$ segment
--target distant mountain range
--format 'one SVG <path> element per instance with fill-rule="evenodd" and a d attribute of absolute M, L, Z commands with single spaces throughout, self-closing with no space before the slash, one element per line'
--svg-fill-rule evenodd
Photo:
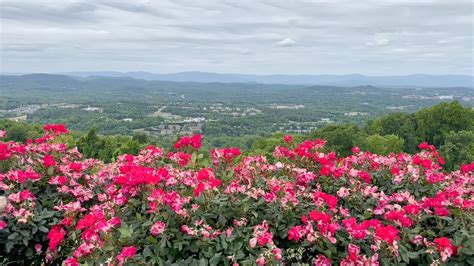
<path fill-rule="evenodd" d="M 367 76 L 358 74 L 338 75 L 262 75 L 240 74 L 227 74 L 204 72 L 183 72 L 167 74 L 161 74 L 145 72 L 105 72 L 66 72 L 57 74 L 79 77 L 91 77 L 95 76 L 104 77 L 128 77 L 137 79 L 169 81 L 178 82 L 193 82 L 210 83 L 214 82 L 227 83 L 251 83 L 274 84 L 301 85 L 316 85 L 339 86 L 360 86 L 367 85 L 383 87 L 467 87 L 474 88 L 474 76 L 466 75 L 437 75 L 419 74 L 399 76 Z"/>

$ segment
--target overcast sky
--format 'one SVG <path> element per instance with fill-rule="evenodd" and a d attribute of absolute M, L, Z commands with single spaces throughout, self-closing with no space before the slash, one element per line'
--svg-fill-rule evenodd
<path fill-rule="evenodd" d="M 221 1 L 109 0 L 72 0 L 1 0 L 1 59 L 0 72 L 122 71 L 146 71 L 160 73 L 187 71 L 204 71 L 226 73 L 272 74 L 337 74 L 358 73 L 372 75 L 394 75 L 420 73 L 437 74 L 473 74 L 473 5 L 471 1 L 455 0 L 427 1 L 420 0 L 404 1 L 363 1 L 283 1 L 273 0 L 263 1 L 249 0 Z"/>

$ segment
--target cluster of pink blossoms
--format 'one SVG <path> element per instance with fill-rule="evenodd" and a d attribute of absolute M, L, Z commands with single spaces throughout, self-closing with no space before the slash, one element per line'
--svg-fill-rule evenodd
<path fill-rule="evenodd" d="M 220 148 L 212 149 L 210 152 L 213 163 L 216 167 L 220 163 L 231 163 L 236 156 L 237 158 L 241 154 L 239 149 L 234 147 L 235 148 Z"/>
<path fill-rule="evenodd" d="M 254 249 L 258 245 L 258 246 L 268 248 L 264 252 L 260 254 L 256 261 L 257 265 L 261 266 L 265 265 L 265 259 L 273 258 L 277 261 L 282 261 L 282 254 L 281 249 L 278 248 L 273 241 L 273 234 L 268 231 L 269 229 L 267 222 L 265 220 L 260 224 L 256 225 L 253 229 L 253 236 L 249 242 L 249 246 Z"/>
<path fill-rule="evenodd" d="M 191 147 L 195 149 L 200 149 L 202 145 L 202 136 L 203 135 L 197 134 L 190 137 L 184 136 L 186 137 L 182 137 L 174 144 L 174 148 L 177 150 L 180 150 L 189 147 Z"/>
<path fill-rule="evenodd" d="M 153 246 L 178 250 L 177 254 L 201 257 L 212 248 L 216 248 L 228 262 L 237 265 L 252 255 L 256 265 L 294 262 L 300 258 L 291 256 L 293 251 L 305 251 L 310 257 L 305 260 L 315 265 L 377 265 L 384 257 L 398 263 L 410 249 L 429 257 L 433 263 L 443 262 L 463 252 L 463 245 L 456 242 L 447 227 L 460 225 L 458 216 L 474 210 L 474 163 L 461 165 L 460 170 L 447 173 L 442 168 L 444 161 L 433 146 L 426 143 L 420 144 L 421 153 L 413 155 L 402 153 L 383 156 L 353 148 L 351 156 L 340 158 L 334 151 L 323 152 L 326 141 L 318 139 L 295 144 L 291 136 L 284 136 L 281 146 L 275 147 L 272 158 L 261 155 L 242 157 L 238 148 L 215 148 L 207 155 L 213 164 L 199 162 L 202 140 L 201 135 L 180 138 L 168 154 L 160 147 L 148 146 L 137 155 L 121 154 L 114 163 L 106 163 L 93 159 L 86 159 L 74 148 L 53 141 L 57 136 L 69 132 L 63 125 L 46 125 L 44 137 L 22 143 L 0 141 L 0 164 L 8 169 L 0 174 L 0 189 L 6 192 L 8 201 L 5 211 L 0 214 L 0 230 L 12 234 L 18 227 L 25 228 L 32 224 L 43 230 L 45 235 L 26 241 L 43 261 L 51 263 L 63 261 L 65 265 L 75 266 L 82 262 L 93 261 L 120 265 L 145 258 Z M 343 253 L 321 253 L 320 245 Z M 425 234 L 423 230 L 436 230 L 443 233 L 439 235 Z M 234 243 L 246 239 L 236 251 L 227 247 L 240 246 Z M 0 131 L 0 139 L 6 136 L 5 131 Z M 40 217 L 46 221 L 36 226 Z M 32 225 L 31 232 L 41 232 Z M 427 226 L 427 220 L 436 224 Z"/>

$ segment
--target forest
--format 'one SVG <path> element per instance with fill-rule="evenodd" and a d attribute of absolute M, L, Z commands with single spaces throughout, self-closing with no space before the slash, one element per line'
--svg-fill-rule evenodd
<path fill-rule="evenodd" d="M 359 147 L 364 150 L 383 155 L 400 152 L 415 153 L 420 142 L 427 142 L 435 145 L 446 160 L 446 169 L 453 169 L 463 163 L 474 161 L 474 112 L 471 107 L 461 105 L 458 101 L 443 103 L 411 113 L 396 112 L 368 120 L 362 124 L 347 123 L 330 124 L 306 133 L 297 133 L 292 135 L 297 140 L 321 138 L 328 141 L 326 148 L 334 151 L 343 156 L 350 155 L 352 147 Z M 108 162 L 112 161 L 119 155 L 127 153 L 134 154 L 148 145 L 169 146 L 179 138 L 178 134 L 167 136 L 155 136 L 140 132 L 129 135 L 101 135 L 97 128 L 93 127 L 85 131 L 72 131 L 63 141 L 72 147 L 76 146 L 88 158 L 95 158 Z M 243 135 L 239 137 L 204 135 L 203 145 L 207 148 L 226 147 L 239 147 L 245 154 L 260 153 L 269 154 L 285 133 L 280 132 L 264 136 L 252 135 Z M 1 120 L 0 125 L 7 133 L 7 140 L 23 142 L 27 140 L 41 136 L 42 132 L 41 125 L 24 122 L 17 122 L 9 120 Z"/>
<path fill-rule="evenodd" d="M 62 123 L 67 125 L 73 130 L 86 131 L 95 126 L 100 134 L 112 135 L 116 134 L 131 135 L 135 133 L 145 133 L 150 136 L 165 137 L 198 133 L 223 141 L 227 137 L 238 138 L 251 135 L 268 137 L 271 133 L 281 132 L 286 134 L 307 133 L 331 124 L 352 123 L 361 125 L 368 120 L 383 115 L 395 112 L 413 113 L 422 108 L 428 107 L 444 102 L 457 101 L 468 108 L 474 106 L 474 89 L 458 87 L 417 88 L 413 87 L 399 87 L 395 88 L 364 86 L 346 87 L 289 85 L 246 83 L 206 83 L 151 81 L 128 78 L 114 78 L 98 77 L 78 78 L 59 75 L 32 74 L 20 76 L 10 76 L 0 75 L 0 118 L 44 124 L 49 123 Z"/>

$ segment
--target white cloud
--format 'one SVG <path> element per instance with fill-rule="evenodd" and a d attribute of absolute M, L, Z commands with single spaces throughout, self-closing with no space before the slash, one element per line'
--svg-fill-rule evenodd
<path fill-rule="evenodd" d="M 372 47 L 376 46 L 374 47 L 381 46 L 385 46 L 389 44 L 389 40 L 385 38 L 380 38 L 382 39 L 375 39 L 374 41 L 370 41 L 365 44 L 368 46 Z"/>
<path fill-rule="evenodd" d="M 334 73 L 338 74 L 358 72 L 371 75 L 402 74 L 417 72 L 440 74 L 447 70 L 442 65 L 455 65 L 451 70 L 455 73 L 472 73 L 472 4 L 469 0 L 443 1 L 328 1 L 318 0 L 305 2 L 264 0 L 260 1 L 218 0 L 197 1 L 177 0 L 143 1 L 107 0 L 73 0 L 69 1 L 47 0 L 0 0 L 2 7 L 0 18 L 0 71 L 11 72 L 48 72 L 109 70 L 114 71 L 130 71 L 173 72 L 194 70 L 219 72 L 269 74 L 273 73 L 304 74 Z"/>
<path fill-rule="evenodd" d="M 253 53 L 248 49 L 238 49 L 238 50 L 241 54 L 248 55 L 249 55 Z"/>
<path fill-rule="evenodd" d="M 284 38 L 286 39 L 283 39 L 275 43 L 278 46 L 287 47 L 296 45 L 296 41 L 292 40 L 294 39 L 288 38 Z"/>
<path fill-rule="evenodd" d="M 409 49 L 401 48 L 395 48 L 390 50 L 393 52 L 400 53 L 406 53 L 411 51 Z"/>

